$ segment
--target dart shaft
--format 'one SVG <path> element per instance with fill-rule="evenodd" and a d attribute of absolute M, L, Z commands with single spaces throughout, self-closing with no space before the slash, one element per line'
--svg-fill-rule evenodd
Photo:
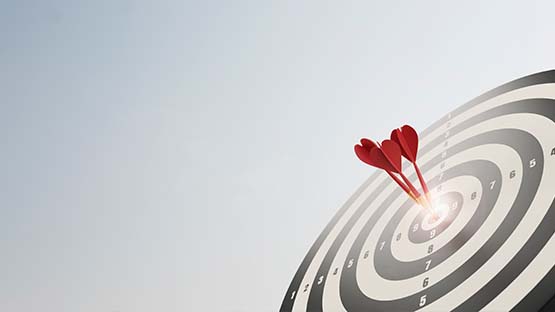
<path fill-rule="evenodd" d="M 418 202 L 413 192 L 395 175 L 390 171 L 389 170 L 385 170 L 394 181 L 411 197 L 414 201 L 418 203 Z"/>
<path fill-rule="evenodd" d="M 426 183 L 416 162 L 413 162 L 413 165 L 417 175 L 423 191 L 427 199 L 427 200 L 431 202 L 431 199 L 429 194 L 429 190 Z"/>
<path fill-rule="evenodd" d="M 406 184 L 410 190 L 417 198 L 420 197 L 420 193 L 418 191 L 414 186 L 402 172 L 399 172 L 400 175 L 403 180 Z"/>

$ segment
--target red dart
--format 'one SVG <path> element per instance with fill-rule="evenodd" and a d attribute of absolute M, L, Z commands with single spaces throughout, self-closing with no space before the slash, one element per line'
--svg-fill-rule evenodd
<path fill-rule="evenodd" d="M 418 202 L 416 198 L 409 188 L 395 175 L 392 172 L 397 170 L 390 163 L 387 158 L 377 144 L 372 141 L 368 139 L 363 138 L 360 142 L 362 143 L 354 146 L 355 153 L 361 161 L 369 165 L 385 170 L 394 181 L 416 202 Z"/>
<path fill-rule="evenodd" d="M 428 201 L 431 202 L 429 191 L 426 183 L 416 162 L 418 147 L 418 134 L 412 127 L 408 125 L 404 125 L 399 129 L 394 129 L 391 134 L 391 140 L 395 141 L 401 147 L 402 155 L 413 164 L 414 168 L 416 172 L 420 183 Z"/>
<path fill-rule="evenodd" d="M 402 153 L 400 146 L 394 141 L 385 139 L 387 140 L 382 141 L 381 146 L 380 146 L 383 153 L 395 170 L 392 172 L 398 173 L 409 188 L 414 196 L 418 199 L 422 196 L 420 194 L 418 191 L 403 173 L 402 170 L 402 161 L 401 157 Z"/>

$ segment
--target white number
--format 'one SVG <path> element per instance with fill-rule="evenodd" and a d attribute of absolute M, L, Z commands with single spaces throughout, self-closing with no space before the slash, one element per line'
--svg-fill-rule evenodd
<path fill-rule="evenodd" d="M 493 190 L 494 186 L 496 182 L 496 180 L 494 180 L 490 182 L 490 190 Z"/>
<path fill-rule="evenodd" d="M 529 167 L 532 168 L 536 166 L 536 159 L 534 158 L 535 159 L 531 159 L 529 163 Z"/>
<path fill-rule="evenodd" d="M 434 237 L 436 233 L 436 229 L 432 229 L 430 232 L 430 238 L 433 238 Z"/>
<path fill-rule="evenodd" d="M 354 259 L 350 259 L 348 263 L 347 268 L 351 268 L 354 263 Z"/>
<path fill-rule="evenodd" d="M 384 248 L 385 242 L 384 240 L 383 242 L 381 242 L 380 246 L 380 250 L 382 250 Z"/>
<path fill-rule="evenodd" d="M 426 261 L 426 265 L 425 270 L 428 270 L 431 264 L 432 260 L 431 259 Z"/>
<path fill-rule="evenodd" d="M 458 202 L 454 202 L 452 205 L 451 209 L 454 210 L 456 210 L 458 206 Z"/>
<path fill-rule="evenodd" d="M 294 299 L 294 297 L 296 293 L 296 291 L 293 291 L 291 296 L 290 299 Z"/>
<path fill-rule="evenodd" d="M 319 285 L 323 282 L 324 276 L 320 276 L 318 281 L 317 284 Z"/>
<path fill-rule="evenodd" d="M 426 303 L 426 295 L 423 295 L 420 299 L 419 306 L 421 307 L 425 305 Z"/>
<path fill-rule="evenodd" d="M 415 224 L 414 225 L 412 231 L 415 232 L 418 230 L 419 224 L 417 223 Z"/>

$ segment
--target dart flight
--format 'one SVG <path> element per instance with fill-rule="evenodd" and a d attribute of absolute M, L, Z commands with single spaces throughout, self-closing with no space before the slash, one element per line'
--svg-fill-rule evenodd
<path fill-rule="evenodd" d="M 416 159 L 418 146 L 418 137 L 416 131 L 411 127 L 406 125 L 398 129 L 394 129 L 391 134 L 391 139 L 383 140 L 380 144 L 366 138 L 362 138 L 359 143 L 354 146 L 355 153 L 361 161 L 371 166 L 384 170 L 403 190 L 412 199 L 418 204 L 431 210 L 434 215 L 436 215 L 431 205 L 431 200 L 428 188 L 419 168 L 416 163 Z M 402 156 L 413 164 L 424 193 L 423 197 L 402 171 Z M 399 180 L 398 174 L 401 178 Z"/>

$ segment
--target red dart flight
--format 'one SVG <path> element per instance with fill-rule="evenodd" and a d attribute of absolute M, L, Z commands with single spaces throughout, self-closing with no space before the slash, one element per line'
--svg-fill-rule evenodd
<path fill-rule="evenodd" d="M 354 149 L 356 154 L 360 160 L 369 165 L 382 169 L 387 172 L 392 179 L 414 200 L 417 201 L 417 197 L 411 191 L 398 177 L 393 174 L 393 172 L 397 172 L 396 168 L 388 159 L 378 145 L 369 139 L 364 138 L 360 140 L 361 144 L 355 145 Z"/>
<path fill-rule="evenodd" d="M 390 177 L 418 204 L 433 210 L 430 204 L 431 200 L 427 186 L 416 163 L 416 158 L 418 146 L 418 137 L 416 131 L 411 127 L 406 125 L 399 129 L 395 129 L 391 134 L 391 139 L 386 139 L 380 144 L 365 138 L 361 139 L 359 144 L 354 147 L 355 153 L 360 160 L 367 164 L 381 169 L 387 172 Z M 423 190 L 426 195 L 422 196 L 406 176 L 402 173 L 402 157 L 404 157 L 412 163 L 414 167 Z M 398 178 L 396 174 L 400 176 L 403 181 Z"/>
<path fill-rule="evenodd" d="M 418 177 L 420 183 L 427 199 L 430 203 L 431 201 L 429 190 L 418 166 L 416 162 L 417 153 L 418 149 L 418 136 L 416 131 L 410 125 L 405 125 L 400 128 L 393 130 L 390 137 L 394 141 L 398 143 L 402 150 L 402 155 L 408 160 L 412 163 Z"/>

